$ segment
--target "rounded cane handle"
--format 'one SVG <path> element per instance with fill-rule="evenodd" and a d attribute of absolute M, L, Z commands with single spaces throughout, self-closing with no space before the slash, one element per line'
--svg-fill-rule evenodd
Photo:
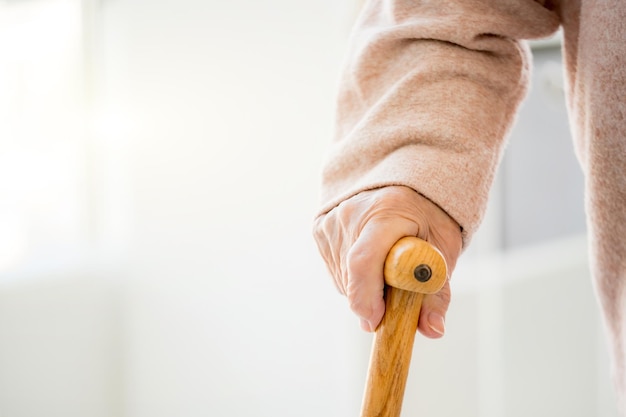
<path fill-rule="evenodd" d="M 384 266 L 384 273 L 385 283 L 392 287 L 425 294 L 432 294 L 438 292 L 443 286 L 447 278 L 447 266 L 442 254 L 433 246 L 427 242 L 416 237 L 404 237 L 393 246 L 387 256 Z"/>

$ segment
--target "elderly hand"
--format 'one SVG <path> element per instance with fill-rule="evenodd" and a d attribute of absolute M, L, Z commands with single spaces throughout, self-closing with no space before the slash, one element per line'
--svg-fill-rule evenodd
<path fill-rule="evenodd" d="M 314 234 L 318 247 L 339 291 L 348 298 L 350 307 L 360 318 L 361 327 L 366 331 L 374 331 L 382 319 L 385 308 L 383 297 L 384 289 L 383 266 L 389 250 L 403 236 L 416 236 L 429 242 L 441 251 L 447 263 L 449 275 L 453 270 L 462 247 L 460 226 L 440 208 L 429 200 L 410 188 L 401 186 L 389 186 L 360 193 L 343 202 L 328 213 L 317 218 L 314 225 Z M 417 330 L 427 337 L 438 338 L 445 333 L 445 317 L 450 300 L 450 287 L 448 281 L 438 293 L 424 297 Z"/>

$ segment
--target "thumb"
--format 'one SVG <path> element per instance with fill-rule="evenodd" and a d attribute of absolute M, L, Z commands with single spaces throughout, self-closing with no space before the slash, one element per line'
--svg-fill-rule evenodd
<path fill-rule="evenodd" d="M 440 217 L 434 218 L 436 223 L 431 223 L 429 229 L 429 234 L 427 239 L 435 248 L 439 249 L 446 262 L 447 268 L 447 278 L 445 284 L 437 293 L 424 296 L 418 324 L 418 330 L 425 336 L 431 338 L 441 338 L 445 333 L 445 319 L 451 299 L 450 277 L 454 270 L 459 256 L 462 249 L 462 239 L 459 226 L 452 220 L 446 216 L 444 222 Z"/>
<path fill-rule="evenodd" d="M 371 332 L 375 330 L 384 315 L 385 305 L 383 297 L 384 291 L 384 285 L 383 268 L 386 257 L 390 249 L 400 237 L 415 234 L 415 226 L 408 222 L 402 221 L 381 221 L 371 220 L 364 227 L 347 256 L 347 268 L 348 282 L 346 288 L 346 293 L 351 309 L 360 317 L 363 330 Z"/>
<path fill-rule="evenodd" d="M 443 336 L 445 332 L 445 318 L 451 299 L 450 284 L 447 280 L 442 289 L 434 294 L 426 295 L 423 300 L 418 323 L 418 329 L 424 336 L 435 339 Z"/>

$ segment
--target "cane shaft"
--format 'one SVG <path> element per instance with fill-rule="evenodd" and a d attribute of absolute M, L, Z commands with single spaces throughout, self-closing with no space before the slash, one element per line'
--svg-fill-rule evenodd
<path fill-rule="evenodd" d="M 382 321 L 375 335 L 370 360 L 367 380 L 361 415 L 363 417 L 399 417 L 400 415 L 411 358 L 415 334 L 422 302 L 423 294 L 390 287 L 386 287 L 386 311 Z"/>
<path fill-rule="evenodd" d="M 428 243 L 415 237 L 406 237 L 401 239 L 393 246 L 386 259 L 384 267 L 384 276 L 386 284 L 385 297 L 386 310 L 381 323 L 377 328 L 371 353 L 368 374 L 361 412 L 361 417 L 399 417 L 401 410 L 417 326 L 424 294 L 433 294 L 440 290 L 447 279 L 447 267 L 444 259 L 440 252 Z"/>

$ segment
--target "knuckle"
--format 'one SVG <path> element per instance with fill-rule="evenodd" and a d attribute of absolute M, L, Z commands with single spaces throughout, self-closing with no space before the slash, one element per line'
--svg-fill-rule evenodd
<path fill-rule="evenodd" d="M 447 306 L 448 305 L 450 304 L 451 300 L 451 295 L 449 291 L 440 291 L 438 294 L 439 297 L 442 303 Z"/>
<path fill-rule="evenodd" d="M 435 298 L 437 304 L 442 308 L 447 309 L 451 301 L 451 293 L 449 287 L 450 286 L 446 284 L 441 290 L 436 293 L 434 298 Z"/>
<path fill-rule="evenodd" d="M 341 272 L 335 269 L 335 270 L 331 272 L 331 275 L 333 279 L 333 281 L 337 290 L 340 294 L 345 296 L 346 294 L 346 290 L 343 278 Z"/>
<path fill-rule="evenodd" d="M 370 254 L 362 248 L 353 246 L 348 252 L 346 256 L 346 267 L 349 275 L 354 276 L 359 276 L 366 273 L 369 268 L 369 262 L 371 258 Z"/>

